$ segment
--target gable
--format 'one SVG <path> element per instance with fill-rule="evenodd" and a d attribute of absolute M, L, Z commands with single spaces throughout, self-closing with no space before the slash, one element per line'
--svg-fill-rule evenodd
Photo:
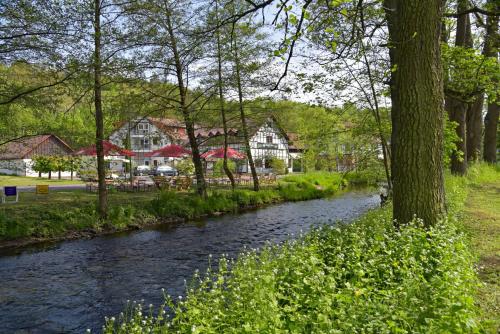
<path fill-rule="evenodd" d="M 35 136 L 28 136 L 15 139 L 5 144 L 0 147 L 0 159 L 4 160 L 23 159 L 29 159 L 36 155 L 70 155 L 73 151 L 67 144 L 55 135 L 37 135 Z"/>

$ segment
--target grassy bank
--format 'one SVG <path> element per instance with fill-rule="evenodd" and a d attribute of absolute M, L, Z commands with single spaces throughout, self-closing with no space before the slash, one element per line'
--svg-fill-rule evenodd
<path fill-rule="evenodd" d="M 477 301 L 482 310 L 481 318 L 487 333 L 495 334 L 500 331 L 500 172 L 499 168 L 495 173 L 492 169 L 483 169 L 477 171 L 474 179 L 470 186 L 472 187 L 466 202 L 464 220 L 466 230 L 469 232 L 472 246 L 478 259 L 478 268 L 479 278 L 482 284 L 480 286 Z"/>
<path fill-rule="evenodd" d="M 46 185 L 66 185 L 83 184 L 83 182 L 79 180 L 69 180 L 65 179 L 57 180 L 57 173 L 55 173 L 52 179 L 44 178 L 28 177 L 8 175 L 0 175 L 0 187 L 7 186 L 25 186 Z"/>
<path fill-rule="evenodd" d="M 135 304 L 117 319 L 108 319 L 104 333 L 467 333 L 480 332 L 482 325 L 478 320 L 479 312 L 474 301 L 478 281 L 474 266 L 475 258 L 461 219 L 471 183 L 480 182 L 479 171 L 468 179 L 448 177 L 446 185 L 449 219 L 426 231 L 418 220 L 397 230 L 393 227 L 389 207 L 373 211 L 354 223 L 318 229 L 295 241 L 278 246 L 268 246 L 259 251 L 251 251 L 241 254 L 237 260 L 221 260 L 219 270 L 202 276 L 195 275 L 185 298 L 173 300 L 167 297 L 157 316 L 152 309 L 142 309 L 141 305 Z M 490 170 L 498 179 L 499 173 Z"/>
<path fill-rule="evenodd" d="M 80 191 L 64 191 L 52 192 L 48 195 L 36 195 L 32 193 L 21 193 L 19 203 L 0 206 L 0 246 L 14 240 L 39 240 L 59 238 L 66 236 L 79 237 L 74 233 L 83 233 L 83 236 L 135 228 L 160 222 L 187 219 L 257 207 L 278 202 L 305 200 L 330 196 L 339 190 L 345 183 L 339 174 L 323 173 L 312 173 L 285 177 L 275 186 L 256 192 L 246 189 L 239 189 L 233 192 L 227 189 L 210 191 L 208 198 L 204 200 L 192 193 L 157 192 L 135 193 L 109 192 L 109 217 L 106 221 L 99 220 L 96 208 L 97 194 Z"/>

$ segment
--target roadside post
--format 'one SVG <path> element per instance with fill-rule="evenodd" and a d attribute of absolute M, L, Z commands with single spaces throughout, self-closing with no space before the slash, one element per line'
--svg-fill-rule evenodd
<path fill-rule="evenodd" d="M 6 204 L 7 203 L 17 203 L 18 201 L 18 194 L 17 187 L 15 186 L 4 186 L 3 188 L 2 199 L 2 203 Z M 8 200 L 9 196 L 10 198 L 15 197 L 15 200 Z"/>

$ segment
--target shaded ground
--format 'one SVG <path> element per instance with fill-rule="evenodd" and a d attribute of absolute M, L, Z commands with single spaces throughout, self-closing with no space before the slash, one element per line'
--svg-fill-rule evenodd
<path fill-rule="evenodd" d="M 479 258 L 478 266 L 480 279 L 483 284 L 480 288 L 478 302 L 483 312 L 483 321 L 488 333 L 498 333 L 500 329 L 500 178 L 485 184 L 473 185 L 466 204 L 466 226 L 471 233 L 472 243 Z"/>

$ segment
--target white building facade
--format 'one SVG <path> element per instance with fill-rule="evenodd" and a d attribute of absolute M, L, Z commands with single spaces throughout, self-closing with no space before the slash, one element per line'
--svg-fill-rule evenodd
<path fill-rule="evenodd" d="M 116 145 L 132 150 L 135 154 L 133 161 L 134 165 L 145 165 L 154 166 L 169 164 L 170 158 L 157 157 L 151 158 L 147 154 L 170 144 L 177 144 L 190 148 L 184 124 L 176 120 L 145 117 L 121 124 L 109 137 L 109 141 Z M 300 153 L 291 153 L 289 149 L 289 139 L 287 135 L 279 126 L 274 118 L 269 118 L 260 125 L 252 125 L 249 130 L 251 152 L 258 173 L 268 173 L 273 172 L 270 163 L 273 158 L 282 159 L 289 172 L 293 172 L 292 156 L 299 160 Z M 206 129 L 196 124 L 195 134 L 198 141 L 201 153 L 214 149 L 220 148 L 222 144 L 223 133 L 222 129 Z M 245 147 L 242 132 L 236 129 L 230 129 L 230 147 L 245 153 Z M 243 161 L 237 161 L 238 172 L 243 173 L 249 172 L 250 168 L 247 160 Z M 213 162 L 207 162 L 208 170 L 213 166 Z"/>
<path fill-rule="evenodd" d="M 185 129 L 182 123 L 176 120 L 170 119 L 161 119 L 149 117 L 135 119 L 122 124 L 109 136 L 109 141 L 118 146 L 132 150 L 135 154 L 132 159 L 134 166 L 142 165 L 157 166 L 162 165 L 168 162 L 168 158 L 158 157 L 151 158 L 147 154 L 170 144 L 182 144 L 185 133 Z"/>

